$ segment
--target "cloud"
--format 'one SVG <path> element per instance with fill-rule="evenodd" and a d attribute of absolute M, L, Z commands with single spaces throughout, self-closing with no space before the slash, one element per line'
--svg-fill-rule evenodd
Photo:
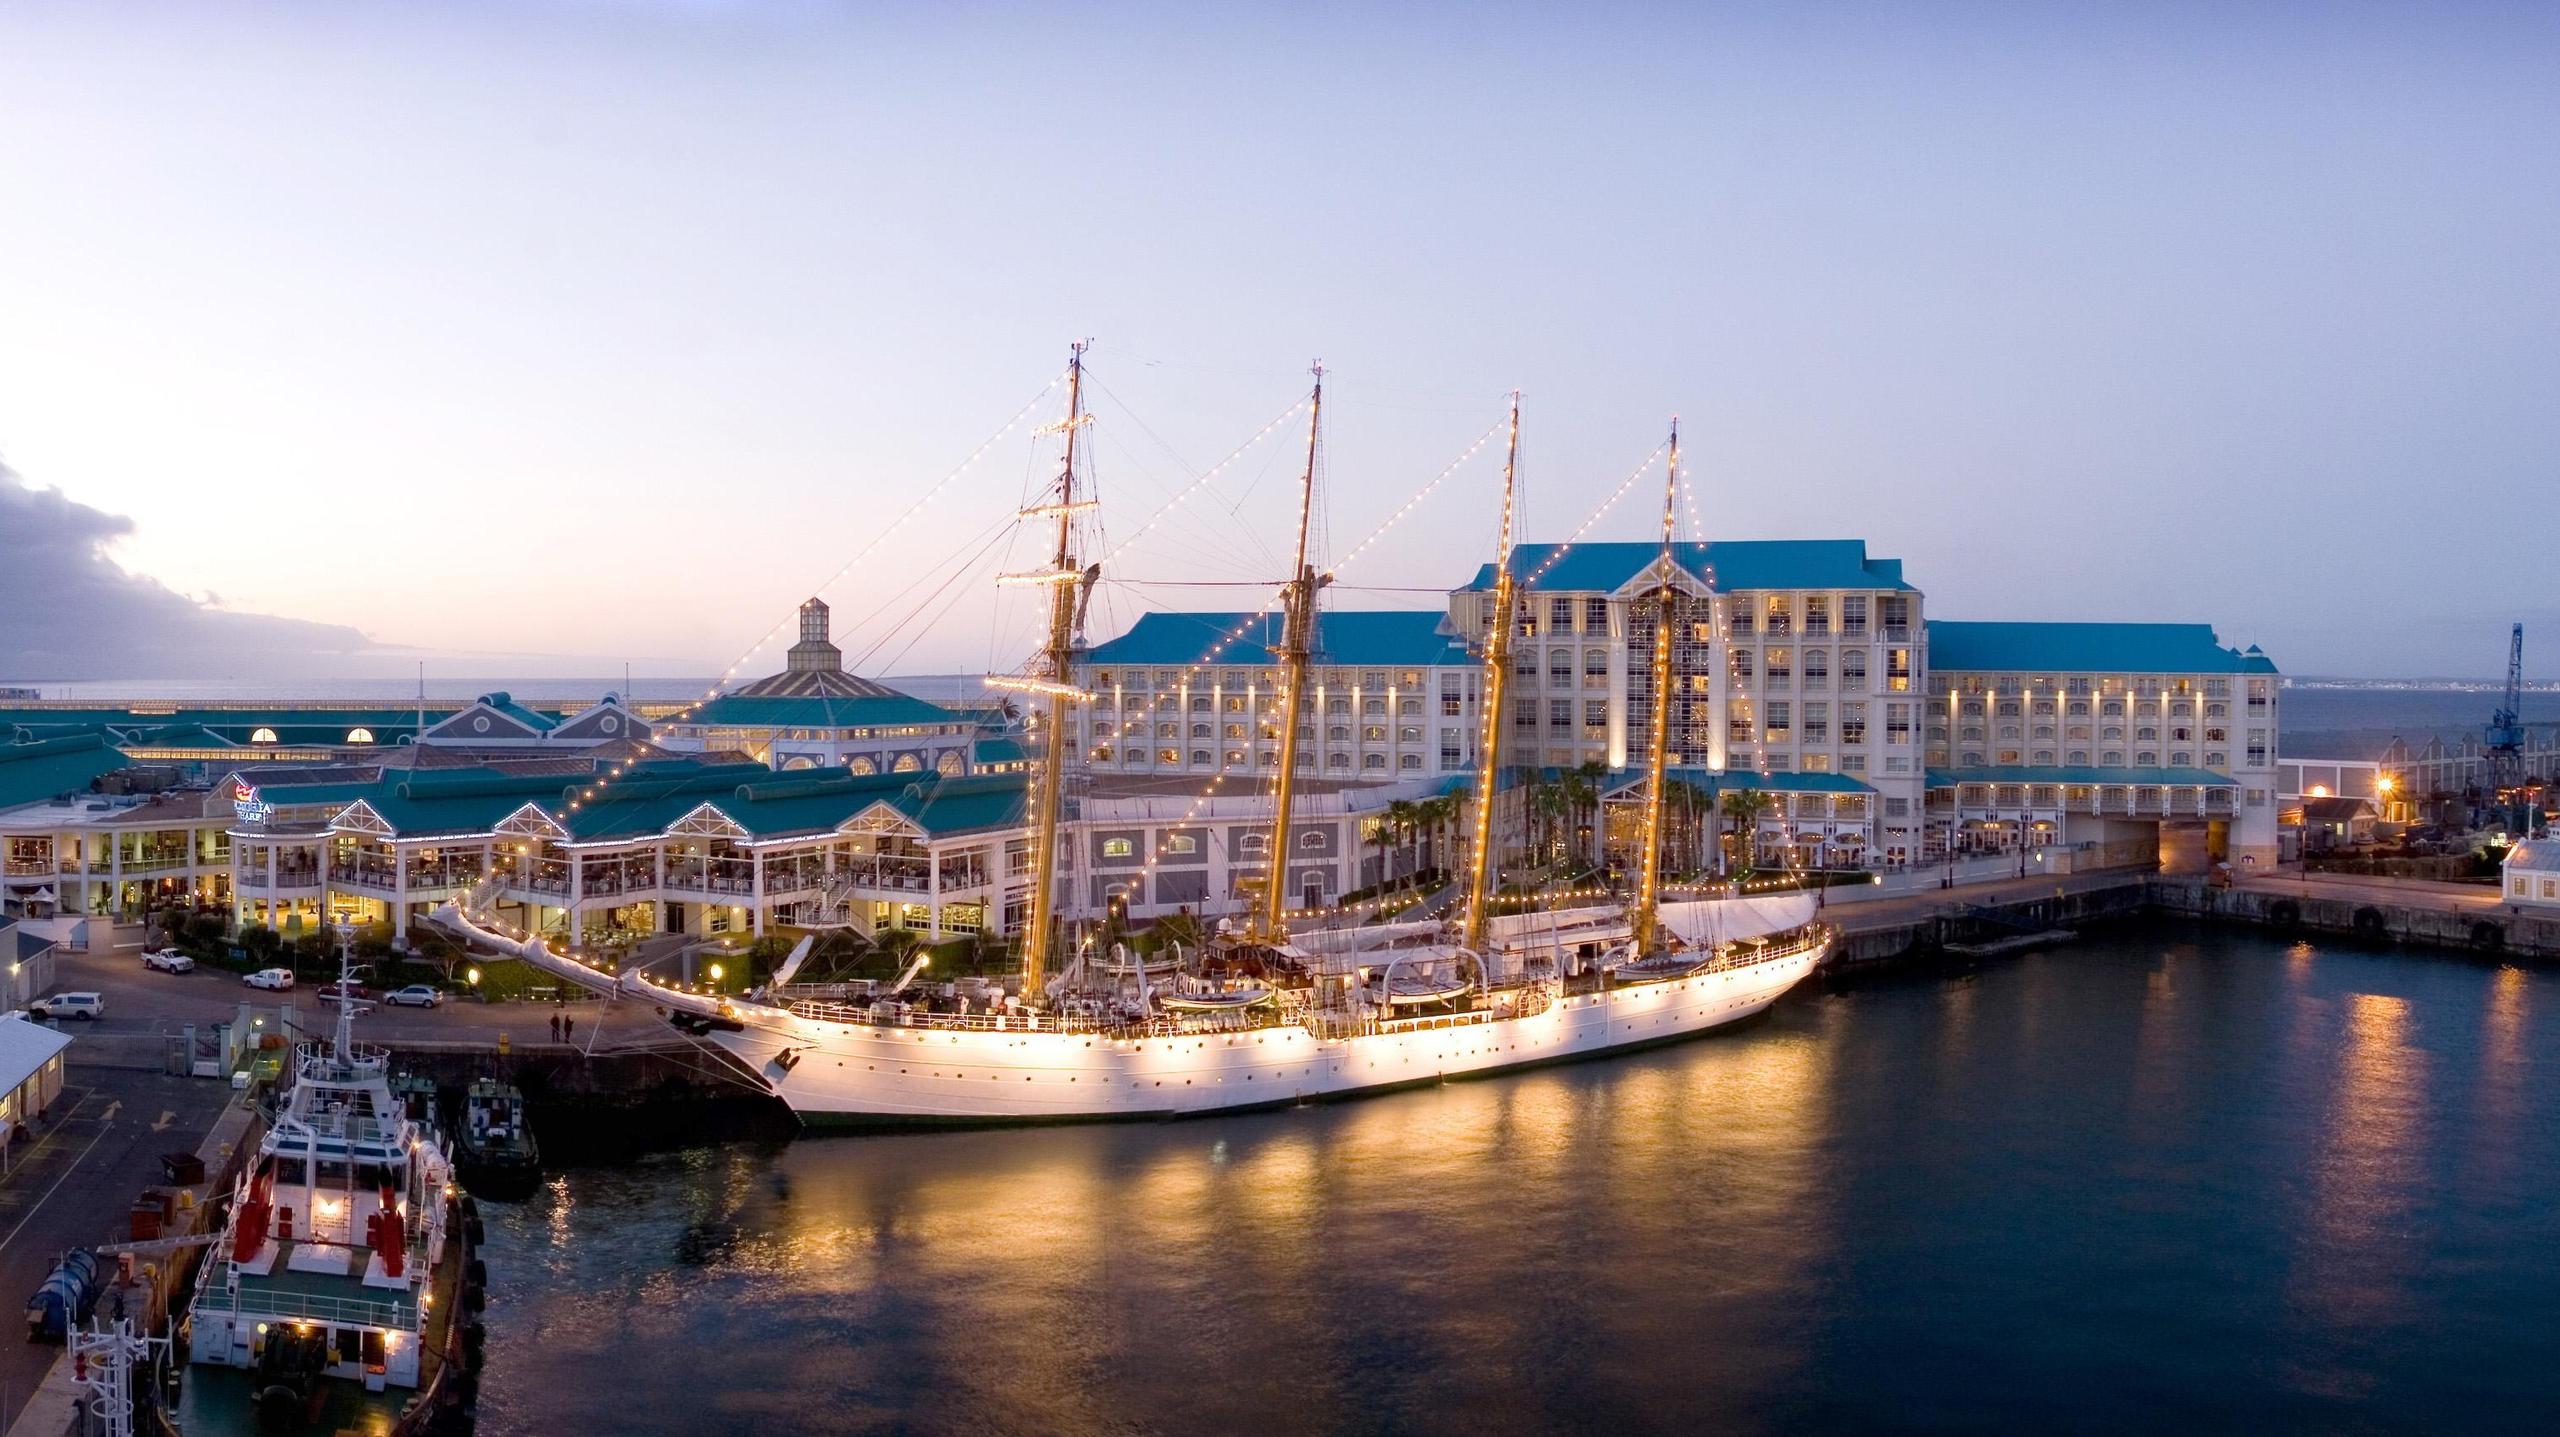
<path fill-rule="evenodd" d="M 353 627 L 223 610 L 184 596 L 151 578 L 128 572 L 109 555 L 110 545 L 133 530 L 132 520 L 74 501 L 57 489 L 36 489 L 0 464 L 0 678 L 39 680 L 188 678 L 304 668 L 314 655 L 344 654 L 371 646 Z"/>

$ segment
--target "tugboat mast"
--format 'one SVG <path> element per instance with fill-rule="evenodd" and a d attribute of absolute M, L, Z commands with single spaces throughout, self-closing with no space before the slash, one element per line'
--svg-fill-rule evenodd
<path fill-rule="evenodd" d="M 1517 590 L 1510 568 L 1514 515 L 1520 393 L 1512 393 L 1495 574 L 1494 607 L 1485 652 L 1486 674 L 1480 726 L 1480 759 L 1462 936 L 1463 946 L 1480 951 L 1485 941 L 1493 864 L 1495 788 L 1510 661 L 1510 644 Z"/>
<path fill-rule="evenodd" d="M 1660 827 L 1664 807 L 1673 670 L 1672 650 L 1675 634 L 1673 603 L 1677 596 L 1674 529 L 1678 474 L 1678 437 L 1676 416 L 1670 432 L 1658 586 L 1654 592 L 1656 615 L 1646 795 L 1641 830 L 1641 856 L 1638 891 L 1632 917 L 1634 951 L 1640 955 L 1651 950 L 1656 936 L 1660 885 Z"/>
<path fill-rule="evenodd" d="M 1284 684 L 1273 820 L 1266 852 L 1268 866 L 1261 906 L 1249 933 L 1253 940 L 1270 944 L 1282 939 L 1298 729 L 1313 639 L 1316 596 L 1322 582 L 1307 561 L 1320 428 L 1323 365 L 1314 363 L 1308 442 L 1291 577 L 1284 590 L 1283 632 L 1279 652 Z"/>
<path fill-rule="evenodd" d="M 1042 577 L 1051 588 L 1048 642 L 1044 653 L 1047 739 L 1041 761 L 1032 855 L 1033 891 L 1023 959 L 1022 1002 L 1038 1005 L 1053 952 L 1056 897 L 1053 873 L 1066 768 L 1068 706 L 1071 689 L 1078 574 L 1071 549 L 1073 516 L 1079 508 L 1075 487 L 1078 436 L 1086 418 L 1081 408 L 1082 357 L 1088 342 L 1071 343 L 1068 416 L 1064 424 L 1064 450 L 1055 503 L 1022 512 L 1026 519 L 1054 514 L 1056 525 L 1052 572 Z"/>

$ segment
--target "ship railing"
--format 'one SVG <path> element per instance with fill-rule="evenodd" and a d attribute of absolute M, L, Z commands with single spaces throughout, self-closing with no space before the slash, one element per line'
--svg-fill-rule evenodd
<path fill-rule="evenodd" d="M 200 1308 L 230 1311 L 245 1315 L 325 1322 L 343 1326 L 359 1326 L 411 1330 L 417 1313 L 404 1302 L 355 1299 L 261 1288 L 245 1294 L 235 1289 L 227 1259 L 202 1289 L 195 1304 Z"/>

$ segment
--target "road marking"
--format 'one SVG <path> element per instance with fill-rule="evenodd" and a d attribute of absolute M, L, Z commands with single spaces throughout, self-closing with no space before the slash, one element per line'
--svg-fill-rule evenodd
<path fill-rule="evenodd" d="M 174 1110 L 164 1110 L 158 1119 L 152 1124 L 151 1129 L 154 1133 L 165 1131 L 174 1123 L 175 1115 Z"/>
<path fill-rule="evenodd" d="M 101 1123 L 112 1122 L 121 1110 L 121 1099 L 115 1099 L 110 1101 L 101 1115 Z"/>
<path fill-rule="evenodd" d="M 5 1251 L 9 1245 L 72 1173 L 76 1172 L 89 1154 L 107 1134 L 103 1124 L 100 1130 L 45 1191 L 35 1201 L 5 1237 L 0 1237 L 0 1251 Z"/>

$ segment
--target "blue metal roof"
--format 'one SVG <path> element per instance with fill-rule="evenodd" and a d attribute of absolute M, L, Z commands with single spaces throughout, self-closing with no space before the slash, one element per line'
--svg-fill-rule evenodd
<path fill-rule="evenodd" d="M 1247 666 L 1273 664 L 1272 646 L 1280 640 L 1281 620 L 1278 614 L 1247 615 L 1242 613 L 1156 612 L 1142 615 L 1127 633 L 1089 648 L 1082 658 L 1087 664 L 1144 666 L 1204 663 Z M 1394 610 L 1386 611 L 1326 611 L 1318 614 L 1315 649 L 1317 663 L 1344 666 L 1428 665 L 1473 662 L 1466 652 L 1441 631 L 1446 615 L 1438 610 Z M 1243 626 L 1239 636 L 1212 654 L 1221 639 Z"/>
<path fill-rule="evenodd" d="M 1932 620 L 1927 623 L 1928 664 L 1931 671 L 2042 672 L 2126 672 L 2150 674 L 2215 673 L 2276 673 L 2275 664 L 2254 646 L 2244 651 L 2223 647 L 2210 624 L 2150 623 L 1983 622 Z"/>
<path fill-rule="evenodd" d="M 1927 770 L 1926 786 L 1933 789 L 1954 787 L 1961 784 L 2042 784 L 2053 785 L 2199 787 L 2226 788 L 2239 786 L 2233 778 L 2211 770 L 2188 767 L 2122 767 L 1995 765 Z"/>
<path fill-rule="evenodd" d="M 1852 775 L 1836 772 L 1774 771 L 1764 774 L 1752 769 L 1719 770 L 1693 766 L 1675 766 L 1666 769 L 1666 779 L 1673 783 L 1686 783 L 1715 795 L 1728 790 L 1798 793 L 1875 793 L 1874 787 Z M 1602 792 L 1612 794 L 1643 785 L 1644 772 L 1630 768 L 1612 771 L 1601 783 Z"/>
<path fill-rule="evenodd" d="M 1901 561 L 1868 557 L 1864 540 L 1785 540 L 1693 542 L 1675 545 L 1675 560 L 1694 576 L 1722 591 L 1775 589 L 1914 590 L 1902 577 Z M 1660 545 L 1635 541 L 1573 544 L 1524 544 L 1515 546 L 1508 565 L 1513 575 L 1529 590 L 1615 592 L 1659 557 Z M 1463 589 L 1479 591 L 1492 588 L 1495 566 L 1484 563 Z"/>

